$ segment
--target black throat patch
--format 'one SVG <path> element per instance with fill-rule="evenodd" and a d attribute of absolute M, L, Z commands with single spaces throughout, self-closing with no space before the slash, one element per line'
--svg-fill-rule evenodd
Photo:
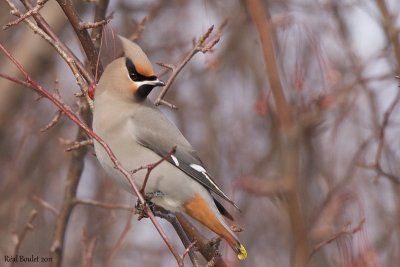
<path fill-rule="evenodd" d="M 155 86 L 146 84 L 147 85 L 141 85 L 137 90 L 135 94 L 136 97 L 141 99 L 145 99 Z"/>
<path fill-rule="evenodd" d="M 127 58 L 126 58 L 125 62 L 126 66 L 129 76 L 132 81 L 137 83 L 140 82 L 150 81 L 154 81 L 158 78 L 154 75 L 150 76 L 145 76 L 141 74 L 137 71 L 135 66 L 131 59 Z M 136 93 L 135 91 L 135 96 L 140 99 L 145 99 L 155 86 L 150 84 L 143 84 L 138 87 Z"/>

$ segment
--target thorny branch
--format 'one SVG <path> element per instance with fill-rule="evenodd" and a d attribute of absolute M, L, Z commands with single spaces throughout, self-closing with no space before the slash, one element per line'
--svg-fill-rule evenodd
<path fill-rule="evenodd" d="M 193 56 L 200 52 L 204 53 L 211 52 L 220 39 L 222 28 L 226 25 L 223 23 L 220 28 L 217 34 L 210 40 L 208 40 L 214 30 L 214 26 L 211 26 L 199 39 L 194 45 L 192 49 L 187 55 L 177 66 L 169 64 L 162 63 L 158 63 L 159 65 L 171 70 L 172 73 L 162 90 L 155 101 L 155 105 L 159 105 L 163 104 L 173 109 L 177 109 L 176 106 L 164 100 L 164 98 L 177 76 L 185 66 L 189 62 Z"/>

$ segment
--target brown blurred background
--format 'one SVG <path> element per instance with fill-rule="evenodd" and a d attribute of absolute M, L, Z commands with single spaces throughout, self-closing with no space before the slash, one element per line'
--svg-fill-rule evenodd
<path fill-rule="evenodd" d="M 136 34 L 143 18 L 148 17 L 138 41 L 152 62 L 175 63 L 180 61 L 192 47 L 192 39 L 197 38 L 213 24 L 217 28 L 226 21 L 221 39 L 212 53 L 195 55 L 175 81 L 166 99 L 180 108 L 176 111 L 160 107 L 194 146 L 215 179 L 235 201 L 243 212 L 234 212 L 236 225 L 245 229 L 239 235 L 249 254 L 245 261 L 239 263 L 224 242 L 221 246 L 222 254 L 230 266 L 297 266 L 292 259 L 297 245 L 307 246 L 307 266 L 397 266 L 400 261 L 400 212 L 399 97 L 400 51 L 399 39 L 400 19 L 400 5 L 397 1 L 275 0 L 263 1 L 265 11 L 269 12 L 275 35 L 274 42 L 280 80 L 292 115 L 296 141 L 296 160 L 298 164 L 293 189 L 285 183 L 285 144 L 264 61 L 258 33 L 244 1 L 110 1 L 106 14 L 114 17 L 104 28 L 101 55 L 104 65 L 119 53 L 113 41 L 114 34 L 129 36 Z M 74 140 L 78 128 L 65 116 L 50 130 L 41 132 L 58 110 L 46 99 L 37 100 L 37 94 L 0 78 L 0 266 L 9 266 L 4 257 L 14 252 L 17 237 L 23 232 L 32 210 L 38 211 L 32 227 L 20 243 L 19 255 L 49 257 L 57 215 L 44 205 L 44 201 L 59 211 L 62 203 L 71 156 L 62 140 Z M 86 266 L 85 251 L 91 250 L 93 266 L 176 266 L 176 262 L 149 220 L 138 221 L 130 212 L 83 205 L 74 206 L 67 227 L 62 266 Z M 77 112 L 79 106 L 75 95 L 79 89 L 67 65 L 51 47 L 24 24 L 24 22 L 0 32 L 0 41 L 18 60 L 32 77 L 51 91 L 59 80 L 60 97 Z M 133 206 L 137 199 L 122 190 L 107 178 L 90 147 L 78 189 L 78 198 Z M 50 0 L 40 12 L 60 38 L 82 61 L 85 57 L 70 24 L 56 2 Z M 75 0 L 74 5 L 83 21 L 93 21 L 95 3 Z M 6 57 L 1 53 L 0 72 L 15 77 L 21 77 Z M 181 254 L 184 250 L 171 225 L 160 219 L 165 230 Z M 15 19 L 3 0 L 0 4 L 0 26 Z M 298 210 L 294 211 L 287 192 L 295 194 Z M 51 266 L 46 263 L 30 264 L 17 262 L 14 266 Z M 160 78 L 167 80 L 169 74 L 155 64 L 156 72 L 165 74 Z M 295 227 L 293 218 L 301 219 L 301 227 Z M 214 236 L 204 228 L 200 228 L 209 237 Z M 151 96 L 156 97 L 160 89 L 155 89 Z"/>

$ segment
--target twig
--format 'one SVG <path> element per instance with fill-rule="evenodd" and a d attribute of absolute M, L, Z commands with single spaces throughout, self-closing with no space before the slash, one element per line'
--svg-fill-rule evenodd
<path fill-rule="evenodd" d="M 56 223 L 51 245 L 50 250 L 52 258 L 51 267 L 57 267 L 61 266 L 64 252 L 65 236 L 68 223 L 74 207 L 73 200 L 76 196 L 77 190 L 82 172 L 84 168 L 84 160 L 87 150 L 86 146 L 81 148 L 73 152 L 68 170 L 66 184 L 63 199 L 62 206 L 58 217 Z M 87 105 L 82 105 L 80 112 L 81 118 L 87 123 L 89 120 L 90 111 Z M 85 130 L 81 128 L 79 128 L 76 138 L 78 142 L 87 138 Z M 66 115 L 65 110 L 69 110 L 59 99 L 50 94 L 50 95 L 54 100 L 58 100 L 60 104 L 64 107 L 64 112 Z M 73 112 L 69 113 L 77 117 Z M 82 120 L 81 124 L 85 124 Z"/>
<path fill-rule="evenodd" d="M 77 63 L 71 55 L 64 48 L 61 43 L 56 41 L 40 28 L 28 19 L 25 19 L 24 22 L 28 24 L 28 25 L 33 31 L 35 33 L 42 37 L 46 41 L 55 48 L 58 53 L 62 56 L 64 60 L 68 65 L 73 73 L 77 83 L 84 94 L 86 94 L 87 90 L 87 85 L 80 74 L 80 70 Z M 10 7 L 13 14 L 17 16 L 21 16 L 20 12 L 10 0 L 6 0 L 6 1 Z M 92 101 L 87 97 L 88 103 L 92 105 Z M 34 17 L 38 14 L 33 14 Z"/>
<path fill-rule="evenodd" d="M 123 242 L 124 239 L 131 228 L 131 224 L 133 216 L 133 212 L 128 215 L 128 219 L 123 230 L 120 235 L 117 241 L 111 250 L 111 252 L 106 261 L 105 267 L 106 266 L 110 266 L 113 258 L 114 258 L 117 252 L 121 246 Z"/>
<path fill-rule="evenodd" d="M 93 200 L 75 199 L 73 201 L 73 205 L 84 205 L 102 208 L 106 209 L 119 210 L 124 210 L 128 211 L 133 212 L 136 210 L 130 206 L 126 205 L 116 204 L 102 202 Z"/>
<path fill-rule="evenodd" d="M 181 263 L 182 265 L 185 263 L 183 263 L 185 256 L 189 254 L 190 256 L 190 253 L 193 249 L 195 247 L 196 241 L 195 241 L 191 243 L 186 247 L 186 248 L 184 252 L 181 257 Z M 199 266 L 198 263 L 193 265 L 196 267 Z"/>
<path fill-rule="evenodd" d="M 148 16 L 145 16 L 140 22 L 137 26 L 135 31 L 130 35 L 129 39 L 133 41 L 135 41 L 139 39 L 141 35 L 145 28 L 146 23 L 148 20 Z"/>
<path fill-rule="evenodd" d="M 35 195 L 33 196 L 33 200 L 37 202 L 43 207 L 47 209 L 56 216 L 60 215 L 59 214 L 58 210 L 53 206 L 49 203 L 41 198 Z"/>
<path fill-rule="evenodd" d="M 175 105 L 169 103 L 163 99 L 173 83 L 177 76 L 185 66 L 189 62 L 193 56 L 199 52 L 206 53 L 212 51 L 215 45 L 219 42 L 221 34 L 220 32 L 212 39 L 208 42 L 206 42 L 210 36 L 215 26 L 211 26 L 199 39 L 194 45 L 192 49 L 187 55 L 177 66 L 169 64 L 161 63 L 156 63 L 171 70 L 172 73 L 162 90 L 158 96 L 155 101 L 155 105 L 160 105 L 162 104 L 174 109 L 176 109 Z"/>
<path fill-rule="evenodd" d="M 96 3 L 94 19 L 94 21 L 99 21 L 103 20 L 106 16 L 107 8 L 108 8 L 109 0 L 97 0 Z M 92 40 L 94 40 L 94 45 L 98 50 L 99 48 L 99 55 L 100 53 L 101 43 L 103 32 L 103 28 L 97 27 L 98 28 L 93 28 L 91 35 Z M 96 78 L 100 77 L 101 76 L 97 76 Z M 102 73 L 97 73 L 98 75 Z"/>
<path fill-rule="evenodd" d="M 7 50 L 0 43 L 0 48 L 4 53 L 15 65 L 25 77 L 27 82 L 31 84 L 34 88 L 34 90 L 47 98 L 57 106 L 68 117 L 83 130 L 103 147 L 113 163 L 115 168 L 123 174 L 129 183 L 133 192 L 136 194 L 140 202 L 145 206 L 145 200 L 143 196 L 136 185 L 133 181 L 132 176 L 129 171 L 125 170 L 112 151 L 108 145 L 95 133 L 84 123 L 68 108 L 58 99 L 52 95 L 39 84 L 31 78 L 27 72 L 23 68 Z M 165 243 L 171 252 L 174 256 L 177 262 L 179 262 L 180 257 L 157 221 L 154 215 L 150 209 L 146 209 L 146 213 L 159 233 Z M 54 243 L 51 249 L 59 249 L 60 243 Z"/>
<path fill-rule="evenodd" d="M 266 196 L 289 191 L 290 187 L 287 182 L 282 179 L 276 179 L 272 180 L 268 179 L 261 179 L 248 176 L 246 177 L 240 177 L 236 183 L 237 186 L 243 190 L 247 191 L 253 194 L 261 196 Z"/>
<path fill-rule="evenodd" d="M 37 215 L 38 212 L 34 209 L 33 209 L 30 214 L 28 221 L 25 226 L 21 233 L 18 235 L 16 235 L 15 242 L 16 242 L 15 245 L 14 251 L 12 255 L 17 255 L 19 251 L 21 244 L 26 235 L 28 231 L 32 231 L 34 228 L 32 224 Z M 15 262 L 16 261 L 13 261 L 10 266 L 14 266 Z"/>
<path fill-rule="evenodd" d="M 388 171 L 383 170 L 381 165 L 380 162 L 376 162 L 369 164 L 367 164 L 360 162 L 356 165 L 363 168 L 369 169 L 376 172 L 377 173 L 377 177 L 375 178 L 379 178 L 379 176 L 383 176 L 387 178 L 391 181 L 396 184 L 400 184 L 400 177 L 397 176 L 393 174 L 386 172 Z"/>
<path fill-rule="evenodd" d="M 92 145 L 93 145 L 93 139 L 88 139 L 86 140 L 78 141 L 74 141 L 70 146 L 65 149 L 68 152 L 78 149 L 85 146 Z"/>
<path fill-rule="evenodd" d="M 95 77 L 100 77 L 103 71 L 103 67 L 98 61 L 99 55 L 88 32 L 86 28 L 81 28 L 81 21 L 75 9 L 71 0 L 57 0 L 57 1 L 67 17 L 73 28 L 84 50 L 89 62 L 90 68 Z"/>
<path fill-rule="evenodd" d="M 112 17 L 113 16 L 109 16 L 102 20 L 95 22 L 79 22 L 79 27 L 81 30 L 84 29 L 88 29 L 102 27 L 109 23 L 111 21 Z"/>
<path fill-rule="evenodd" d="M 172 155 L 176 152 L 176 151 L 177 145 L 173 146 L 171 150 L 159 160 L 157 162 L 143 166 L 140 167 L 129 172 L 132 174 L 144 169 L 147 169 L 147 172 L 141 188 L 140 191 L 141 194 L 144 194 L 145 187 L 146 187 L 149 176 L 152 170 L 160 164 L 166 160 Z"/>
<path fill-rule="evenodd" d="M 309 256 L 309 261 L 315 253 L 324 246 L 336 240 L 343 235 L 352 235 L 361 230 L 365 222 L 365 219 L 364 219 L 360 221 L 357 226 L 352 229 L 348 230 L 347 231 L 348 225 L 346 225 L 338 232 L 334 234 L 330 237 L 325 240 L 322 241 L 315 246 L 312 250 Z"/>
<path fill-rule="evenodd" d="M 25 81 L 23 81 L 19 79 L 12 77 L 9 76 L 5 74 L 0 73 L 0 77 L 13 82 L 20 85 L 28 87 L 32 89 L 34 89 L 34 87 L 32 87 L 32 85 Z"/>
<path fill-rule="evenodd" d="M 56 113 L 56 114 L 50 122 L 44 127 L 39 130 L 42 132 L 46 131 L 55 126 L 60 119 L 63 113 L 61 110 L 58 110 Z"/>
<path fill-rule="evenodd" d="M 175 213 L 172 213 L 160 207 L 156 206 L 153 210 L 154 214 L 158 217 L 162 218 L 166 220 L 173 226 L 176 233 L 177 233 L 185 248 L 188 248 L 191 244 L 198 243 L 196 239 L 189 238 L 189 237 L 185 230 L 180 223 Z M 194 251 L 192 250 L 187 250 L 188 253 L 191 261 L 194 267 L 199 267 L 198 259 Z M 181 262 L 183 265 L 183 260 L 185 253 L 184 254 L 181 258 Z"/>
<path fill-rule="evenodd" d="M 196 247 L 202 255 L 208 262 L 215 261 L 213 266 L 218 267 L 227 267 L 227 264 L 223 260 L 218 250 L 218 244 L 214 246 L 210 246 L 210 241 L 205 237 L 186 219 L 184 215 L 180 213 L 176 213 L 176 217 L 179 223 L 182 227 L 189 238 L 191 242 L 196 241 Z"/>
<path fill-rule="evenodd" d="M 79 71 L 88 84 L 90 84 L 94 82 L 94 76 L 89 73 L 86 69 L 85 67 L 69 48 L 63 43 L 40 14 L 41 13 L 35 13 L 32 15 L 36 22 L 39 28 L 41 28 L 45 33 L 49 35 L 52 40 L 55 40 L 52 42 L 58 43 L 60 47 L 67 55 L 74 60 L 77 67 Z M 32 4 L 27 0 L 21 0 L 27 9 L 31 9 L 32 8 Z M 70 69 L 74 74 L 75 78 L 77 74 L 74 71 L 74 69 Z M 63 57 L 63 54 L 60 54 L 64 59 L 67 63 L 66 58 Z M 58 53 L 57 49 L 56 50 Z M 83 92 L 82 88 L 81 89 Z"/>
<path fill-rule="evenodd" d="M 42 7 L 43 9 L 43 7 L 48 0 L 38 0 L 36 6 L 33 6 L 35 7 L 29 9 L 26 13 L 22 15 L 17 19 L 13 21 L 8 23 L 4 26 L 3 25 L 3 30 L 5 30 L 12 26 L 14 26 L 18 24 L 22 21 L 26 19 L 34 14 L 37 14 Z"/>
<path fill-rule="evenodd" d="M 205 267 L 216 267 L 217 265 L 217 256 L 213 256 L 210 261 L 208 261 Z"/>
<path fill-rule="evenodd" d="M 96 237 L 94 237 L 89 240 L 88 239 L 88 235 L 86 229 L 84 228 L 82 232 L 82 244 L 83 248 L 82 263 L 82 267 L 93 267 L 93 254 L 96 244 Z"/>

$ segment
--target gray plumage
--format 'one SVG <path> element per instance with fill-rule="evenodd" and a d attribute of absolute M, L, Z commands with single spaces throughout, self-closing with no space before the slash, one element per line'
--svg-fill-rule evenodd
<path fill-rule="evenodd" d="M 214 199 L 210 192 L 214 193 L 233 204 L 233 203 L 207 173 L 201 161 L 193 148 L 177 128 L 147 99 L 147 95 L 153 87 L 163 85 L 157 78 L 147 57 L 139 47 L 126 39 L 121 38 L 126 56 L 116 59 L 107 66 L 96 88 L 94 102 L 93 129 L 109 146 L 126 170 L 133 170 L 139 167 L 156 162 L 176 145 L 176 152 L 158 166 L 152 170 L 145 189 L 146 194 L 156 193 L 150 201 L 170 211 L 186 211 L 185 206 L 198 196 L 203 200 L 224 228 L 223 233 L 238 254 L 245 253 L 245 249 L 239 242 L 236 236 L 225 222 L 220 212 L 231 218 L 223 206 Z M 94 145 L 96 154 L 105 171 L 127 190 L 131 192 L 129 184 L 125 177 L 115 169 L 105 150 L 96 141 Z M 147 171 L 141 170 L 133 175 L 134 181 L 139 188 L 141 186 Z M 203 224 L 207 225 L 207 221 L 202 220 Z"/>

